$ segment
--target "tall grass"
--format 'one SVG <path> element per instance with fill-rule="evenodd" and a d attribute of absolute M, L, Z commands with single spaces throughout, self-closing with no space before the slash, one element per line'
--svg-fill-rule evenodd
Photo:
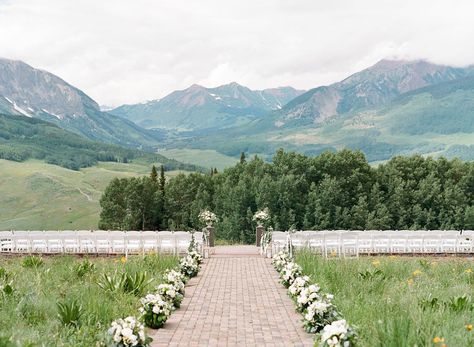
<path fill-rule="evenodd" d="M 353 259 L 324 259 L 307 251 L 302 251 L 296 255 L 296 262 L 301 265 L 305 274 L 310 275 L 312 280 L 320 285 L 324 291 L 334 294 L 334 303 L 349 323 L 358 327 L 361 345 L 368 346 L 441 346 L 432 342 L 435 337 L 443 338 L 447 346 L 474 346 L 474 330 L 470 331 L 465 325 L 474 324 L 473 302 L 474 298 L 474 264 L 472 260 L 456 258 L 442 258 L 372 257 Z"/>
<path fill-rule="evenodd" d="M 161 275 L 166 268 L 173 268 L 178 264 L 178 258 L 170 256 L 148 255 L 144 257 L 130 257 L 125 263 L 119 258 L 89 258 L 90 265 L 83 260 L 70 256 L 44 257 L 41 267 L 24 267 L 22 258 L 0 258 L 2 268 L 8 272 L 14 291 L 12 295 L 0 297 L 0 346 L 95 346 L 114 319 L 130 315 L 137 315 L 139 301 L 133 292 L 119 291 L 112 293 L 102 289 L 98 284 L 103 274 L 126 273 L 134 277 L 146 272 L 149 279 L 155 280 L 147 286 L 149 290 L 160 283 Z M 76 324 L 64 324 L 65 310 L 59 306 L 73 302 L 81 307 L 80 318 Z"/>

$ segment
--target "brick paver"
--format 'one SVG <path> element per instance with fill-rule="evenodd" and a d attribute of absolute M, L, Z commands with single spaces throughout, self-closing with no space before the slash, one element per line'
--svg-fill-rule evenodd
<path fill-rule="evenodd" d="M 300 315 L 295 312 L 293 305 L 284 288 L 278 281 L 278 277 L 269 260 L 257 255 L 256 247 L 242 246 L 216 247 L 210 258 L 206 259 L 198 276 L 189 281 L 181 308 L 174 312 L 163 328 L 151 333 L 154 340 L 152 346 L 307 346 L 313 346 L 312 336 L 303 330 Z"/>

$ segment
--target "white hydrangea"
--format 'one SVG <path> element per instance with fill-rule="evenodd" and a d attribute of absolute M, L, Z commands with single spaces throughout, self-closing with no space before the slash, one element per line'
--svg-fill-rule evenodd
<path fill-rule="evenodd" d="M 155 314 L 160 315 L 158 314 L 163 314 L 168 317 L 171 313 L 171 308 L 170 303 L 166 300 L 159 294 L 147 294 L 145 297 L 140 299 L 141 306 L 139 310 L 142 314 L 146 312 L 151 310 Z"/>
<path fill-rule="evenodd" d="M 199 270 L 199 266 L 197 262 L 192 257 L 188 256 L 185 256 L 187 257 L 181 259 L 179 264 L 182 275 L 183 274 L 188 277 L 192 277 L 196 276 Z"/>
<path fill-rule="evenodd" d="M 268 208 L 265 208 L 265 209 L 257 211 L 254 215 L 253 217 L 253 221 L 255 221 L 258 223 L 263 223 L 268 220 L 269 220 L 270 216 Z"/>
<path fill-rule="evenodd" d="M 176 290 L 175 286 L 171 284 L 161 284 L 157 286 L 156 291 L 159 295 L 170 303 L 177 309 L 180 305 L 181 301 L 183 300 L 184 296 Z"/>
<path fill-rule="evenodd" d="M 173 270 L 168 270 L 166 271 L 165 272 L 164 277 L 163 279 L 166 284 L 170 284 L 174 286 L 175 290 L 184 295 L 184 291 L 185 285 L 184 280 L 185 282 L 185 276 L 180 272 Z"/>
<path fill-rule="evenodd" d="M 211 224 L 217 222 L 217 216 L 212 212 L 207 210 L 203 210 L 198 216 L 200 220 L 208 225 L 213 225 Z"/>
<path fill-rule="evenodd" d="M 301 290 L 309 285 L 309 280 L 310 280 L 308 276 L 298 276 L 294 281 L 289 288 L 288 291 L 291 296 L 294 297 L 298 296 L 301 291 Z"/>
<path fill-rule="evenodd" d="M 284 284 L 288 287 L 292 284 L 295 279 L 301 275 L 301 271 L 302 271 L 301 267 L 297 264 L 293 262 L 288 262 L 283 268 L 281 272 L 281 277 L 283 281 Z"/>
<path fill-rule="evenodd" d="M 134 317 L 130 316 L 124 319 L 119 319 L 112 322 L 111 326 L 108 331 L 108 333 L 112 338 L 114 345 L 112 346 L 122 346 L 127 347 L 131 346 L 142 347 L 148 346 L 147 338 L 145 332 L 144 325 L 138 322 L 138 320 Z"/>
<path fill-rule="evenodd" d="M 345 319 L 335 321 L 328 325 L 324 326 L 321 335 L 321 345 L 325 346 L 336 347 L 349 347 L 353 345 L 351 341 L 354 334 L 350 329 Z"/>
<path fill-rule="evenodd" d="M 290 262 L 292 260 L 291 259 L 287 252 L 283 251 L 281 251 L 279 252 L 273 256 L 272 261 L 272 263 L 277 271 L 280 272 L 286 264 Z"/>
<path fill-rule="evenodd" d="M 299 311 L 301 311 L 305 308 L 312 302 L 318 300 L 320 297 L 320 288 L 317 284 L 313 284 L 306 287 L 302 288 L 296 300 L 296 304 Z M 329 297 L 332 299 L 332 296 Z"/>

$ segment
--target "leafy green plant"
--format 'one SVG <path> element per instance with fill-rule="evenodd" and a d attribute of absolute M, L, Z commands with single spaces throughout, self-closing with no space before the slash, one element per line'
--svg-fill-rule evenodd
<path fill-rule="evenodd" d="M 7 281 L 11 276 L 11 275 L 5 268 L 1 267 L 0 268 L 0 280 Z"/>
<path fill-rule="evenodd" d="M 371 280 L 378 279 L 382 280 L 385 279 L 385 276 L 382 270 L 378 269 L 372 270 L 374 271 L 367 270 L 363 272 L 359 272 L 358 274 L 361 279 L 366 280 Z"/>
<path fill-rule="evenodd" d="M 81 262 L 76 264 L 73 268 L 73 270 L 75 273 L 77 277 L 81 278 L 85 276 L 86 274 L 91 273 L 95 270 L 95 264 L 91 262 L 87 259 L 86 259 Z"/>
<path fill-rule="evenodd" d="M 418 262 L 422 268 L 426 271 L 430 268 L 430 262 L 426 259 L 419 259 Z"/>
<path fill-rule="evenodd" d="M 122 289 L 124 285 L 125 277 L 124 279 L 124 274 L 118 274 L 116 271 L 114 274 L 110 275 L 106 274 L 102 274 L 97 282 L 97 285 L 105 291 L 110 292 L 116 292 Z"/>
<path fill-rule="evenodd" d="M 42 257 L 38 256 L 26 256 L 23 260 L 22 265 L 23 267 L 30 268 L 38 268 L 44 264 Z"/>
<path fill-rule="evenodd" d="M 447 307 L 456 312 L 458 312 L 468 310 L 472 310 L 473 307 L 471 297 L 466 295 L 465 295 L 460 296 L 451 298 L 450 299 L 446 304 Z"/>
<path fill-rule="evenodd" d="M 424 310 L 431 309 L 436 309 L 440 307 L 440 302 L 438 298 L 436 297 L 432 297 L 431 293 L 430 295 L 426 298 L 419 299 L 418 303 L 420 307 Z"/>
<path fill-rule="evenodd" d="M 68 302 L 57 302 L 58 317 L 59 321 L 64 325 L 72 326 L 76 328 L 79 324 L 80 319 L 84 312 L 83 308 L 76 300 Z"/>
<path fill-rule="evenodd" d="M 154 279 L 149 279 L 146 271 L 142 272 L 137 272 L 133 274 L 124 274 L 124 278 L 123 289 L 124 292 L 129 293 L 136 295 L 140 295 L 147 288 L 149 284 L 153 282 Z"/>

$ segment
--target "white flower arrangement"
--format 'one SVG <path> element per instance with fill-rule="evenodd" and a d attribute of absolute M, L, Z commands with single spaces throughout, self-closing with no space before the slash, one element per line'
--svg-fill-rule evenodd
<path fill-rule="evenodd" d="M 204 223 L 208 226 L 212 226 L 213 223 L 217 222 L 217 216 L 212 212 L 207 210 L 203 210 L 205 211 L 200 212 L 199 216 L 198 216 L 200 221 Z"/>
<path fill-rule="evenodd" d="M 317 300 L 313 302 L 311 302 L 304 312 L 304 317 L 303 321 L 307 332 L 312 333 L 316 333 L 320 331 L 325 326 L 335 321 L 339 318 L 339 315 L 331 301 L 333 296 L 324 295 Z"/>
<path fill-rule="evenodd" d="M 302 268 L 297 264 L 293 262 L 288 262 L 285 266 L 280 273 L 282 281 L 282 282 L 285 286 L 287 288 L 292 284 L 297 277 L 301 276 Z"/>
<path fill-rule="evenodd" d="M 175 290 L 181 294 L 184 295 L 185 289 L 185 280 L 186 278 L 182 273 L 175 270 L 166 270 L 163 279 L 166 284 L 170 284 L 174 286 Z"/>
<path fill-rule="evenodd" d="M 186 257 L 181 259 L 179 263 L 180 270 L 182 274 L 189 278 L 195 277 L 197 274 L 199 270 L 199 265 L 192 257 L 188 256 Z"/>
<path fill-rule="evenodd" d="M 272 263 L 277 271 L 279 274 L 286 265 L 288 263 L 292 260 L 291 259 L 288 253 L 284 251 L 281 251 L 279 252 L 273 256 L 272 261 Z"/>
<path fill-rule="evenodd" d="M 319 346 L 322 347 L 354 347 L 357 339 L 357 335 L 354 329 L 347 324 L 346 320 L 342 319 L 333 322 L 325 326 L 322 331 L 319 335 L 320 339 Z"/>
<path fill-rule="evenodd" d="M 264 223 L 270 219 L 270 216 L 268 208 L 264 208 L 263 210 L 260 210 L 255 213 L 252 219 L 254 221 L 260 226 Z"/>
<path fill-rule="evenodd" d="M 140 299 L 141 306 L 138 311 L 142 314 L 142 318 L 147 326 L 154 329 L 161 328 L 164 324 L 170 315 L 172 310 L 171 304 L 165 299 L 158 294 L 147 294 L 144 298 Z"/>
<path fill-rule="evenodd" d="M 112 322 L 111 326 L 108 331 L 108 334 L 112 341 L 107 345 L 114 347 L 127 347 L 131 346 L 138 347 L 145 347 L 149 346 L 152 339 L 146 336 L 144 326 L 143 324 L 140 324 L 136 318 L 131 316 L 124 319 L 119 319 Z"/>
<path fill-rule="evenodd" d="M 308 286 L 310 281 L 309 276 L 300 276 L 295 279 L 288 289 L 288 292 L 291 297 L 295 299 L 300 293 L 302 289 Z"/>
<path fill-rule="evenodd" d="M 198 265 L 202 263 L 203 259 L 203 258 L 202 254 L 197 251 L 198 250 L 193 249 L 189 251 L 188 252 L 188 257 L 191 257 Z"/>
<path fill-rule="evenodd" d="M 174 285 L 170 284 L 159 284 L 156 289 L 156 293 L 162 297 L 164 299 L 173 305 L 174 308 L 179 308 L 184 297 L 179 291 L 177 291 Z"/>
<path fill-rule="evenodd" d="M 320 287 L 316 284 L 312 284 L 308 286 L 303 288 L 302 288 L 299 294 L 296 299 L 296 306 L 298 311 L 300 312 L 304 312 L 304 311 L 311 303 L 320 299 Z M 330 301 L 332 299 L 332 295 L 328 295 Z"/>

